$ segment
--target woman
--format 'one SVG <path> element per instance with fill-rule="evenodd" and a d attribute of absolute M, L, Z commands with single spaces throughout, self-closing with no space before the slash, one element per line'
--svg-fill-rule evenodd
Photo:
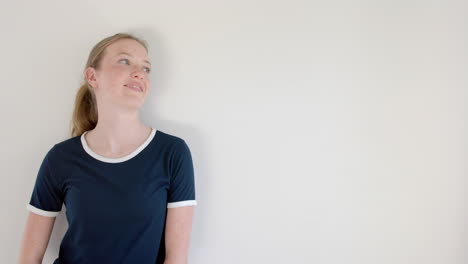
<path fill-rule="evenodd" d="M 64 202 L 69 226 L 60 245 L 59 255 L 53 264 L 96 263 L 157 263 L 172 264 L 187 263 L 187 258 L 195 198 L 194 172 L 190 150 L 184 140 L 143 124 L 139 116 L 139 109 L 143 104 L 150 87 L 150 63 L 145 42 L 130 34 L 119 33 L 98 42 L 90 52 L 84 73 L 85 79 L 76 97 L 70 138 L 54 145 L 45 156 L 39 170 L 27 209 L 30 211 L 23 236 L 20 263 L 41 263 L 48 244 L 55 220 Z"/>

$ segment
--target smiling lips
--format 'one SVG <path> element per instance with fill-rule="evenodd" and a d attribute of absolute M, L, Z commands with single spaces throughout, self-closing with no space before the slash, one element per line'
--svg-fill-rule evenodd
<path fill-rule="evenodd" d="M 136 82 L 131 82 L 124 85 L 125 86 L 134 90 L 138 91 L 143 92 L 143 89 L 141 84 Z"/>

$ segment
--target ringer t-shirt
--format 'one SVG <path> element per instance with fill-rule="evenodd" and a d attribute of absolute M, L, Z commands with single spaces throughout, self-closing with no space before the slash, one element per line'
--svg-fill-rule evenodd
<path fill-rule="evenodd" d="M 191 153 L 185 141 L 179 137 L 152 128 L 150 136 L 132 153 L 120 158 L 110 158 L 99 155 L 90 149 L 84 137 L 88 130 L 80 136 L 76 136 L 55 144 L 46 154 L 38 171 L 33 191 L 27 209 L 36 214 L 51 217 L 57 216 L 65 203 L 68 228 L 60 244 L 59 255 L 54 264 L 120 263 L 125 264 L 148 264 L 163 263 L 165 256 L 164 236 L 167 208 L 196 205 L 194 174 Z"/>

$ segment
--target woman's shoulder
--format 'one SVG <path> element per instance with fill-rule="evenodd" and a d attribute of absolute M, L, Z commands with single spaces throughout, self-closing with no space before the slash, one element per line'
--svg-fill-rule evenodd
<path fill-rule="evenodd" d="M 188 145 L 184 137 L 177 134 L 169 133 L 164 131 L 158 130 L 157 133 L 158 133 L 157 142 L 160 146 L 167 147 L 172 151 L 180 152 L 181 151 L 186 151 L 184 150 L 188 148 Z"/>
<path fill-rule="evenodd" d="M 81 134 L 77 136 L 71 137 L 59 140 L 51 147 L 50 151 L 58 153 L 62 153 L 79 148 L 81 143 Z"/>
<path fill-rule="evenodd" d="M 179 143 L 185 140 L 180 136 L 172 133 L 164 132 L 166 131 L 157 130 L 157 134 L 158 132 L 159 134 L 160 139 L 165 141 L 168 142 L 175 143 Z"/>

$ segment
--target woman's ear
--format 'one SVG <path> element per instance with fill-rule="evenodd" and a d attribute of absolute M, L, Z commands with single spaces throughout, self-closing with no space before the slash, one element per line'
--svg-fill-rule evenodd
<path fill-rule="evenodd" d="M 97 86 L 96 76 L 96 72 L 94 68 L 92 67 L 88 67 L 87 69 L 86 67 L 84 74 L 87 81 L 90 85 L 92 88 L 96 88 Z"/>

